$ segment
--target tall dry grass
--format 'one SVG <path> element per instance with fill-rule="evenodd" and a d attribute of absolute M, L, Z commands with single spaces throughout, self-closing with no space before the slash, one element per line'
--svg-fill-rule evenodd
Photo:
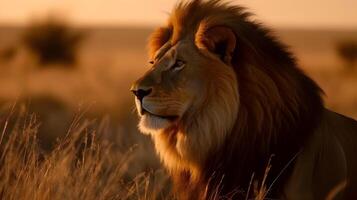
<path fill-rule="evenodd" d="M 9 130 L 9 124 L 10 114 L 3 120 L 0 141 L 0 199 L 14 200 L 23 199 L 45 200 L 68 199 L 144 199 L 158 199 L 167 198 L 169 195 L 162 193 L 163 189 L 167 184 L 165 179 L 157 179 L 154 172 L 140 174 L 130 181 L 125 176 L 128 161 L 130 158 L 131 151 L 123 152 L 117 151 L 109 141 L 101 137 L 105 130 L 105 128 L 101 122 L 96 128 L 90 128 L 92 123 L 90 120 L 83 120 L 81 114 L 75 117 L 64 139 L 59 140 L 53 150 L 49 153 L 41 150 L 37 134 L 40 124 L 37 120 L 35 114 L 27 114 L 17 121 L 15 125 Z"/>

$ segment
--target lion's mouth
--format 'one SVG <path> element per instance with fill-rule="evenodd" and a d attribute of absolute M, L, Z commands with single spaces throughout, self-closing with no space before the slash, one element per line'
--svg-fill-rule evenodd
<path fill-rule="evenodd" d="M 179 117 L 180 116 L 174 115 L 161 115 L 155 114 L 151 112 L 150 112 L 147 110 L 142 108 L 142 110 L 141 114 L 144 115 L 149 115 L 160 118 L 165 119 L 171 121 L 176 121 Z"/>

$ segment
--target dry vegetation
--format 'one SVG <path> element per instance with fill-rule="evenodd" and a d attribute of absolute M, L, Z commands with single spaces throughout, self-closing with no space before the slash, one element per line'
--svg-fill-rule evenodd
<path fill-rule="evenodd" d="M 93 122 L 81 118 L 83 114 L 79 114 L 75 117 L 64 138 L 58 141 L 53 150 L 49 152 L 44 152 L 39 144 L 38 135 L 38 129 L 40 125 L 37 121 L 36 115 L 28 113 L 22 111 L 22 114 L 18 118 L 16 124 L 9 129 L 10 119 L 13 112 L 1 120 L 2 133 L 0 139 L 0 161 L 1 165 L 0 170 L 0 195 L 1 199 L 15 200 L 22 199 L 36 199 L 34 200 L 58 199 L 157 199 L 163 196 L 163 187 L 167 186 L 167 179 L 163 176 L 159 176 L 153 172 L 138 174 L 135 178 L 131 179 L 126 178 L 127 169 L 127 165 L 132 154 L 131 147 L 124 153 L 113 147 L 113 144 L 103 138 L 106 129 L 102 122 L 95 128 L 90 128 Z"/>

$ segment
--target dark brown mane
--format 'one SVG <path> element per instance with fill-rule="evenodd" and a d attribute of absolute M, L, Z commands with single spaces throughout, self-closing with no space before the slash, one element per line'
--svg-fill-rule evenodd
<path fill-rule="evenodd" d="M 178 188 L 186 191 L 182 193 L 190 193 L 189 189 L 203 191 L 208 183 L 208 191 L 212 191 L 214 187 L 220 186 L 220 193 L 225 195 L 238 188 L 244 191 L 248 188 L 251 176 L 255 172 L 255 180 L 262 180 L 269 159 L 273 154 L 271 171 L 269 172 L 267 184 L 269 186 L 287 164 L 300 150 L 319 122 L 323 108 L 323 102 L 321 98 L 321 90 L 313 81 L 297 68 L 296 62 L 292 55 L 288 52 L 286 47 L 275 39 L 266 28 L 250 19 L 251 14 L 246 12 L 244 8 L 227 4 L 219 0 L 208 1 L 196 0 L 191 2 L 179 3 L 173 11 L 167 27 L 161 28 L 154 33 L 151 42 L 151 55 L 170 39 L 172 45 L 182 38 L 187 37 L 194 39 L 195 34 L 202 22 L 212 26 L 217 25 L 228 27 L 233 30 L 237 38 L 236 49 L 233 55 L 232 64 L 238 80 L 240 102 L 237 120 L 234 128 L 219 152 L 212 152 L 207 161 L 198 186 L 189 186 L 189 174 L 174 174 L 177 189 Z M 284 183 L 290 172 L 289 167 L 278 179 L 269 195 L 274 197 Z"/>

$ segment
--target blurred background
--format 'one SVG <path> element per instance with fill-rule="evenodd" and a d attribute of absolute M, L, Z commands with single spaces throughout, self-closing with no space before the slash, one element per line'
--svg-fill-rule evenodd
<path fill-rule="evenodd" d="M 136 126 L 137 120 L 133 99 L 129 89 L 132 82 L 147 70 L 146 43 L 149 34 L 157 26 L 164 23 L 167 16 L 175 2 L 174 0 L 139 0 L 135 1 L 125 0 L 109 0 L 105 1 L 95 0 L 86 1 L 82 0 L 31 0 L 27 1 L 13 0 L 0 0 L 0 121 L 3 122 L 12 106 L 16 103 L 13 120 L 22 113 L 36 113 L 39 123 L 39 138 L 41 147 L 46 151 L 50 151 L 57 139 L 64 136 L 77 113 L 83 113 L 84 118 L 96 119 L 105 123 L 110 140 L 122 151 L 135 146 L 131 160 L 127 165 L 129 177 L 141 172 L 160 168 L 149 137 L 138 133 Z M 298 1 L 274 0 L 268 2 L 261 0 L 239 0 L 231 3 L 243 5 L 256 14 L 254 18 L 272 28 L 274 33 L 284 42 L 291 47 L 291 51 L 295 54 L 302 69 L 320 84 L 325 93 L 326 106 L 334 110 L 357 120 L 357 0 L 302 0 Z"/>

